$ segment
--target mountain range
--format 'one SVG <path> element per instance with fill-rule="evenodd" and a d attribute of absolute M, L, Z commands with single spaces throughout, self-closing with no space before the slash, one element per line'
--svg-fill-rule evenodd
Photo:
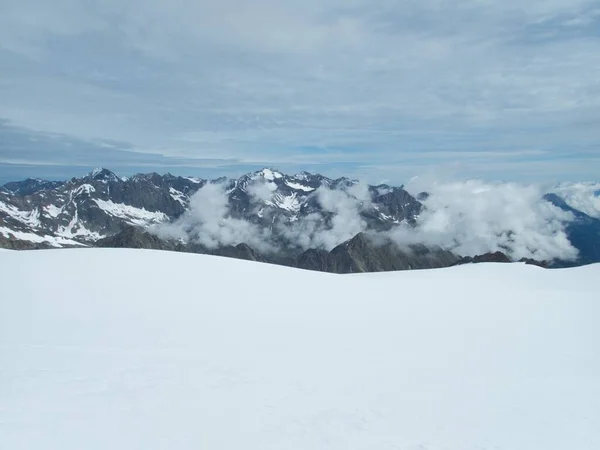
<path fill-rule="evenodd" d="M 213 254 L 337 273 L 366 272 L 441 267 L 467 262 L 511 260 L 506 256 L 481 255 L 477 258 L 465 258 L 441 247 L 417 243 L 400 247 L 390 240 L 381 238 L 381 233 L 400 227 L 415 227 L 428 194 L 423 192 L 413 196 L 403 188 L 387 185 L 364 185 L 348 178 L 331 179 L 318 174 L 303 172 L 289 176 L 274 169 L 266 168 L 237 178 L 209 180 L 153 173 L 121 177 L 106 169 L 97 169 L 82 177 L 62 182 L 33 179 L 9 183 L 0 188 L 0 247 L 19 249 L 90 246 L 147 248 Z M 574 215 L 575 219 L 567 225 L 568 237 L 581 254 L 579 260 L 572 262 L 556 261 L 545 263 L 554 266 L 579 265 L 600 261 L 600 220 L 574 209 L 556 194 L 547 194 L 546 200 Z M 211 196 L 197 194 L 203 188 L 212 189 Z M 224 217 L 236 227 L 223 228 Z M 260 242 L 251 240 L 257 233 L 264 238 Z M 353 227 L 352 221 L 360 221 L 361 227 Z"/>

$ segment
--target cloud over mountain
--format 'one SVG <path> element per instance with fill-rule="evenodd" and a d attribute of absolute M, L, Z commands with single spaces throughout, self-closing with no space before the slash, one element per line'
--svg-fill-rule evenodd
<path fill-rule="evenodd" d="M 515 259 L 528 258 L 542 260 L 551 260 L 557 258 L 569 260 L 577 257 L 577 251 L 569 242 L 564 225 L 575 218 L 570 213 L 562 210 L 543 199 L 545 193 L 542 186 L 511 183 L 488 183 L 477 180 L 437 184 L 430 186 L 429 195 L 424 201 L 425 209 L 418 219 L 416 228 L 400 227 L 391 232 L 391 236 L 398 242 L 426 242 L 439 245 L 465 256 L 473 256 L 489 252 L 503 251 Z"/>
<path fill-rule="evenodd" d="M 372 200 L 377 189 L 360 182 L 319 187 L 299 201 L 297 211 L 312 204 L 318 206 L 316 210 L 287 217 L 273 215 L 268 226 L 259 226 L 254 220 L 262 207 L 270 202 L 276 194 L 277 185 L 258 177 L 246 190 L 256 202 L 249 214 L 240 217 L 231 210 L 225 185 L 207 184 L 192 197 L 189 212 L 173 224 L 161 225 L 162 233 L 185 237 L 211 247 L 245 242 L 264 251 L 274 251 L 282 246 L 291 245 L 301 249 L 318 248 L 329 250 L 359 233 L 367 231 L 402 245 L 417 244 L 437 245 L 464 256 L 473 256 L 489 252 L 503 251 L 515 259 L 528 258 L 540 260 L 569 259 L 577 258 L 577 251 L 570 243 L 564 227 L 575 218 L 571 213 L 562 210 L 544 199 L 544 186 L 512 183 L 488 183 L 477 180 L 433 184 L 426 188 L 428 195 L 422 202 L 424 206 L 414 225 L 403 221 L 384 231 L 369 226 L 367 219 L 369 211 L 378 211 Z M 579 201 L 587 195 L 593 199 L 587 188 L 572 186 L 573 192 L 579 192 L 579 196 L 571 195 Z"/>
<path fill-rule="evenodd" d="M 150 230 L 160 237 L 194 243 L 209 249 L 246 244 L 262 253 L 297 254 L 308 249 L 329 250 L 365 231 L 383 242 L 390 240 L 404 247 L 414 244 L 438 246 L 462 256 L 472 256 L 501 250 L 514 259 L 528 258 L 540 260 L 574 260 L 584 245 L 586 262 L 600 258 L 598 235 L 600 222 L 596 208 L 598 198 L 597 185 L 584 183 L 554 186 L 537 184 L 491 183 L 478 180 L 436 182 L 421 178 L 414 179 L 404 188 L 385 184 L 371 185 L 348 178 L 331 179 L 320 175 L 303 172 L 290 176 L 273 169 L 263 169 L 234 179 L 222 178 L 211 181 L 170 175 L 140 174 L 130 177 L 119 177 L 107 170 L 97 170 L 83 177 L 63 182 L 48 182 L 32 179 L 8 184 L 0 188 L 0 235 L 10 239 L 43 245 L 91 245 L 99 239 L 114 235 L 130 225 Z"/>

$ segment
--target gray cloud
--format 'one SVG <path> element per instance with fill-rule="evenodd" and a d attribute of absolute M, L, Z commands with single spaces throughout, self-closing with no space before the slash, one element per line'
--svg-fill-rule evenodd
<path fill-rule="evenodd" d="M 448 154 L 426 164 L 445 164 L 462 151 L 461 161 L 469 163 L 480 153 L 505 152 L 500 162 L 521 163 L 515 170 L 522 175 L 538 161 L 573 155 L 574 160 L 599 166 L 589 155 L 598 145 L 597 123 L 600 119 L 600 86 L 596 72 L 600 70 L 599 9 L 595 0 L 517 1 L 489 2 L 436 0 L 397 2 L 378 0 L 278 2 L 272 0 L 216 2 L 184 0 L 172 2 L 130 0 L 101 2 L 65 0 L 50 3 L 39 0 L 5 0 L 0 20 L 0 114 L 20 126 L 89 138 L 100 138 L 129 143 L 148 160 L 154 154 L 181 159 L 225 159 L 251 163 L 290 165 L 315 157 L 322 165 L 342 159 L 358 171 L 373 161 L 418 166 L 420 153 L 435 151 Z M 537 158 L 524 158 L 523 151 L 545 151 Z M 548 167 L 547 177 L 561 177 L 560 171 Z"/>
<path fill-rule="evenodd" d="M 9 122 L 0 118 L 0 185 L 9 181 L 15 181 L 29 177 L 47 178 L 64 180 L 83 173 L 100 166 L 108 167 L 120 175 L 130 175 L 137 172 L 157 171 L 162 172 L 170 171 L 188 175 L 200 173 L 205 176 L 219 176 L 234 173 L 241 173 L 247 168 L 247 164 L 242 164 L 236 160 L 221 158 L 176 158 L 158 153 L 148 153 L 135 148 L 130 143 L 98 139 L 94 140 L 86 140 L 63 134 L 35 131 L 15 126 Z"/>

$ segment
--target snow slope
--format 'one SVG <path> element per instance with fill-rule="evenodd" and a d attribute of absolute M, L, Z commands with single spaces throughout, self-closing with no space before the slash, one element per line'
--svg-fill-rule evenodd
<path fill-rule="evenodd" d="M 35 243 L 46 243 L 59 248 L 64 245 L 69 246 L 81 246 L 82 244 L 62 236 L 41 235 L 30 232 L 15 231 L 5 227 L 0 226 L 0 235 L 9 239 L 13 238 L 19 240 Z"/>
<path fill-rule="evenodd" d="M 600 448 L 600 359 L 598 355 L 600 305 L 599 266 L 550 271 L 523 265 L 473 265 L 440 270 L 341 276 L 200 255 L 133 250 L 77 249 L 0 253 L 0 447 L 12 450 L 124 449 L 316 450 L 320 449 L 485 450 L 583 450 Z"/>

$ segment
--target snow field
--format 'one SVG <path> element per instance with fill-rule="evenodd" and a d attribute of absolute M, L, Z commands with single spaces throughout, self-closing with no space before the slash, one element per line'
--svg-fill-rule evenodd
<path fill-rule="evenodd" d="M 600 449 L 600 362 L 596 348 L 600 338 L 600 288 L 597 283 L 600 265 L 551 271 L 520 264 L 501 265 L 483 264 L 436 270 L 342 276 L 201 255 L 122 249 L 76 249 L 0 253 L 0 441 L 5 449 L 265 449 L 547 450 Z"/>

